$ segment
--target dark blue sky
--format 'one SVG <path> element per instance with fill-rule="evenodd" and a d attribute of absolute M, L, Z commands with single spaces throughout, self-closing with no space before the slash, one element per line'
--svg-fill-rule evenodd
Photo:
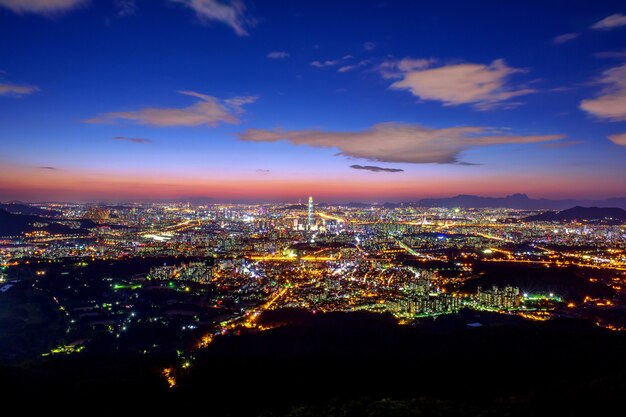
<path fill-rule="evenodd" d="M 516 192 L 545 197 L 608 197 L 626 193 L 626 1 L 358 1 L 76 0 L 0 0 L 0 200 L 167 198 L 198 195 L 230 200 L 292 200 L 312 194 L 328 200 L 403 200 L 460 193 L 501 195 Z"/>

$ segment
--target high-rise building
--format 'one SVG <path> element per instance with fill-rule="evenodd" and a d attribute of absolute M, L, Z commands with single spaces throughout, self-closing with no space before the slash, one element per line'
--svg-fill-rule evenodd
<path fill-rule="evenodd" d="M 495 286 L 490 290 L 485 291 L 480 287 L 478 287 L 477 296 L 479 305 L 492 308 L 503 308 L 508 309 L 513 308 L 517 308 L 521 305 L 520 291 L 518 287 L 513 287 L 507 286 L 503 288 Z"/>
<path fill-rule="evenodd" d="M 313 224 L 314 209 L 313 200 L 312 196 L 309 196 L 308 203 L 308 207 L 307 226 L 307 230 L 311 230 L 314 223 Z"/>

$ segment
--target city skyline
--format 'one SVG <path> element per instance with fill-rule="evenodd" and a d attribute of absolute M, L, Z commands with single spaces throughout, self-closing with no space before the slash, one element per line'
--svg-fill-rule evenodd
<path fill-rule="evenodd" d="M 207 197 L 222 202 L 264 202 L 297 201 L 313 195 L 316 201 L 406 201 L 463 194 L 502 196 L 520 192 L 535 198 L 601 199 L 626 196 L 626 13 L 624 2 L 550 2 L 534 8 L 523 2 L 410 2 L 369 3 L 341 2 L 279 2 L 195 0 L 131 1 L 58 0 L 49 2 L 0 0 L 0 201 L 156 201 Z"/>

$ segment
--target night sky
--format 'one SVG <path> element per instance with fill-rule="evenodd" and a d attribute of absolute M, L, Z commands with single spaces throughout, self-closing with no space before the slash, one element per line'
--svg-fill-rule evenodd
<path fill-rule="evenodd" d="M 151 200 L 207 196 L 222 201 L 297 201 L 313 194 L 317 201 L 404 201 L 463 193 L 498 196 L 519 192 L 546 198 L 606 198 L 626 195 L 626 1 L 486 1 L 70 0 L 0 0 L 0 200 L 50 201 Z"/>

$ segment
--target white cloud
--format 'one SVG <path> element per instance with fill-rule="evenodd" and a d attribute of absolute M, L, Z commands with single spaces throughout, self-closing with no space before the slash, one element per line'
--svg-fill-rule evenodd
<path fill-rule="evenodd" d="M 287 52 L 283 51 L 272 51 L 274 52 L 270 52 L 267 56 L 267 58 L 274 59 L 283 59 L 288 57 L 291 55 Z"/>
<path fill-rule="evenodd" d="M 626 146 L 626 133 L 620 133 L 622 134 L 617 134 L 611 135 L 608 137 L 610 141 L 617 145 Z"/>
<path fill-rule="evenodd" d="M 8 83 L 0 83 L 0 96 L 7 96 L 20 97 L 24 95 L 28 95 L 33 93 L 39 90 L 39 88 L 35 86 L 25 85 L 20 85 Z"/>
<path fill-rule="evenodd" d="M 47 15 L 47 14 L 58 13 L 70 10 L 85 2 L 85 0 L 0 0 L 0 6 L 7 8 L 18 14 L 25 13 L 31 13 Z"/>
<path fill-rule="evenodd" d="M 611 68 L 603 72 L 601 78 L 597 81 L 604 86 L 597 98 L 583 100 L 580 105 L 580 108 L 600 118 L 616 121 L 621 121 L 626 120 L 626 64 Z"/>
<path fill-rule="evenodd" d="M 477 147 L 502 144 L 547 142 L 564 138 L 564 135 L 553 135 L 527 136 L 505 135 L 492 128 L 466 126 L 436 129 L 418 125 L 394 123 L 379 123 L 364 131 L 348 132 L 340 132 L 313 130 L 249 129 L 238 135 L 241 140 L 255 142 L 276 142 L 284 140 L 293 144 L 321 148 L 337 148 L 341 155 L 354 158 L 360 158 L 370 161 L 404 163 L 457 163 L 459 155 L 464 150 Z"/>
<path fill-rule="evenodd" d="M 468 63 L 447 65 L 434 68 L 419 69 L 419 64 L 427 67 L 428 63 L 421 60 L 405 60 L 398 63 L 397 67 L 401 74 L 402 79 L 393 83 L 390 88 L 399 89 L 407 89 L 414 95 L 423 100 L 430 100 L 441 101 L 447 106 L 470 104 L 481 110 L 489 109 L 500 106 L 506 106 L 510 107 L 518 103 L 505 102 L 514 97 L 532 93 L 536 91 L 528 88 L 514 88 L 507 85 L 509 77 L 514 74 L 526 72 L 526 70 L 509 67 L 501 58 L 488 65 Z"/>
<path fill-rule="evenodd" d="M 592 29 L 601 30 L 605 30 L 612 29 L 623 26 L 626 26 L 626 16 L 619 13 L 609 16 L 597 22 L 591 26 Z"/>
<path fill-rule="evenodd" d="M 94 118 L 86 120 L 87 123 L 114 123 L 118 121 L 129 121 L 137 124 L 161 127 L 182 126 L 216 126 L 222 123 L 235 124 L 239 122 L 238 115 L 244 112 L 242 105 L 253 103 L 258 98 L 253 96 L 236 97 L 225 100 L 220 100 L 214 97 L 191 91 L 179 91 L 180 94 L 198 98 L 197 102 L 190 106 L 182 108 L 145 108 L 133 111 L 111 112 L 105 113 Z"/>
<path fill-rule="evenodd" d="M 568 42 L 577 38 L 580 36 L 580 33 L 566 33 L 556 36 L 552 39 L 552 43 L 556 45 L 562 44 Z"/>
<path fill-rule="evenodd" d="M 245 4 L 240 0 L 228 0 L 224 1 L 218 0 L 170 0 L 172 1 L 183 4 L 195 11 L 196 15 L 203 21 L 216 21 L 221 22 L 231 27 L 238 36 L 248 36 L 247 27 L 251 24 L 250 20 L 246 17 L 245 10 L 246 12 Z"/>

